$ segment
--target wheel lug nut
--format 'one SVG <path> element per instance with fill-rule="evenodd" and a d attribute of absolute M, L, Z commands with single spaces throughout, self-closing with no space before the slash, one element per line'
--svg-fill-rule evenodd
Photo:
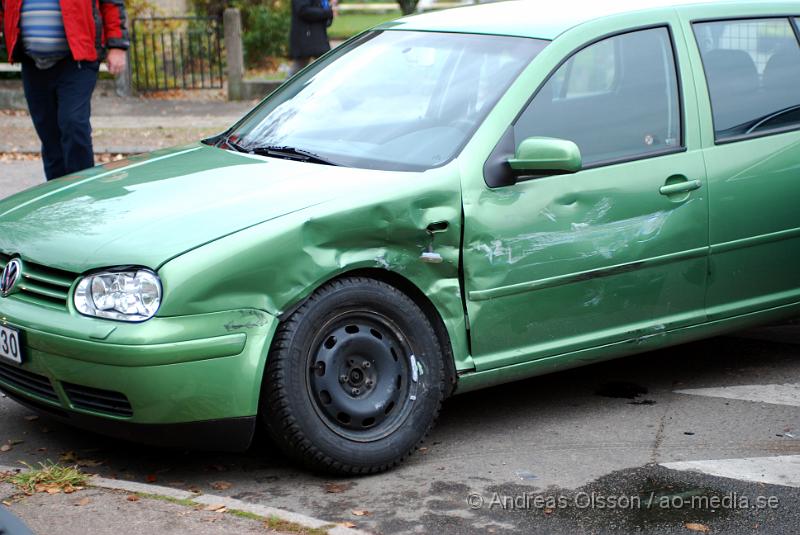
<path fill-rule="evenodd" d="M 347 376 L 345 375 L 341 375 L 339 379 L 341 383 L 343 383 L 347 382 Z"/>
<path fill-rule="evenodd" d="M 360 390 L 357 388 L 353 388 L 351 392 L 352 392 L 353 395 L 358 395 L 360 394 Z"/>
<path fill-rule="evenodd" d="M 373 382 L 373 381 L 368 379 L 366 382 L 367 387 L 368 386 L 372 386 Z"/>
<path fill-rule="evenodd" d="M 369 368 L 371 365 L 372 364 L 368 361 L 366 361 L 363 363 L 363 367 L 365 368 Z"/>

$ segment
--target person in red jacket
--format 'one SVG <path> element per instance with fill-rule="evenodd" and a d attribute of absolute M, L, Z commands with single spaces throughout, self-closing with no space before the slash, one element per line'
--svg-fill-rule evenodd
<path fill-rule="evenodd" d="M 106 59 L 110 73 L 118 76 L 126 67 L 126 50 L 129 45 L 123 0 L 0 0 L 0 29 L 4 33 L 9 62 L 21 62 L 23 86 L 33 124 L 41 141 L 41 150 L 46 178 L 50 180 L 94 165 L 90 120 L 91 108 L 91 96 L 97 80 L 100 61 Z"/>

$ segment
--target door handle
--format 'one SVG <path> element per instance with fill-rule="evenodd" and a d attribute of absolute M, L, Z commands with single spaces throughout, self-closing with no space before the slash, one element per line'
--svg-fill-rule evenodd
<path fill-rule="evenodd" d="M 672 195 L 682 193 L 687 193 L 699 189 L 702 184 L 699 180 L 688 180 L 686 181 L 662 186 L 659 190 L 660 194 L 665 195 Z"/>

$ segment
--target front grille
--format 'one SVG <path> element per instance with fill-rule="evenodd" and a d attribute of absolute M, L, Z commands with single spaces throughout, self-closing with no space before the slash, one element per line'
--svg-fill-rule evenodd
<path fill-rule="evenodd" d="M 63 388 L 74 407 L 99 412 L 120 416 L 129 417 L 133 415 L 133 410 L 126 396 L 122 393 L 67 383 L 62 383 Z"/>
<path fill-rule="evenodd" d="M 7 384 L 27 393 L 34 394 L 46 399 L 58 402 L 58 397 L 50 381 L 47 377 L 33 373 L 27 371 L 4 363 L 0 363 L 0 382 Z"/>
<path fill-rule="evenodd" d="M 24 261 L 23 278 L 20 284 L 20 292 L 14 296 L 25 301 L 57 308 L 66 308 L 68 293 L 77 274 L 71 272 L 49 267 L 29 261 Z M 12 257 L 0 252 L 0 270 L 2 270 Z"/>

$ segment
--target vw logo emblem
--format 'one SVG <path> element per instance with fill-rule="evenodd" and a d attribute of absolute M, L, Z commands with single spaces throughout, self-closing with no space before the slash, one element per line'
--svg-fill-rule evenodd
<path fill-rule="evenodd" d="M 10 261 L 3 270 L 0 276 L 0 294 L 3 298 L 17 291 L 18 283 L 22 275 L 22 263 L 19 258 L 15 258 Z"/>

